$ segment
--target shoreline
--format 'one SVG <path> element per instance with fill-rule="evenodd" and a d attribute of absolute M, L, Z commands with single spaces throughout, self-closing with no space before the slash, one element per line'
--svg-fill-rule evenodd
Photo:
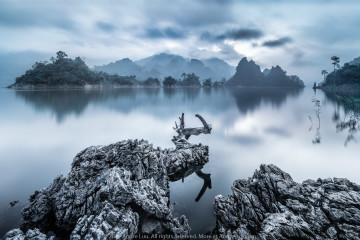
<path fill-rule="evenodd" d="M 153 240 L 158 236 L 168 236 L 172 239 L 181 239 L 185 236 L 212 236 L 214 240 L 226 237 L 233 239 L 255 239 L 259 240 L 272 239 L 360 239 L 360 185 L 352 182 L 345 178 L 331 178 L 312 180 L 306 180 L 301 183 L 295 182 L 289 174 L 272 164 L 261 164 L 248 179 L 238 179 L 233 182 L 232 191 L 227 197 L 220 195 L 215 196 L 214 211 L 217 225 L 208 232 L 193 234 L 186 216 L 174 217 L 174 210 L 170 202 L 170 181 L 178 181 L 194 173 L 203 177 L 205 188 L 209 186 L 208 174 L 201 173 L 201 169 L 209 160 L 209 149 L 206 145 L 188 143 L 186 136 L 211 133 L 211 127 L 200 115 L 196 115 L 203 124 L 201 128 L 185 128 L 184 115 L 181 115 L 179 124 L 174 129 L 179 135 L 172 138 L 175 148 L 161 149 L 142 139 L 125 140 L 104 146 L 91 146 L 79 152 L 73 160 L 70 171 L 66 176 L 60 175 L 46 188 L 37 191 L 31 196 L 29 205 L 22 212 L 24 221 L 20 228 L 10 230 L 5 236 L 6 240 L 32 239 L 34 237 L 39 240 L 62 239 L 121 239 L 139 236 Z"/>
<path fill-rule="evenodd" d="M 118 85 L 112 86 L 103 86 L 99 85 L 91 86 L 41 86 L 28 85 L 20 87 L 12 87 L 14 86 L 3 87 L 1 88 L 16 90 L 96 90 L 119 89 L 221 89 L 228 88 L 226 89 L 237 88 L 243 88 L 276 89 L 303 89 L 307 87 L 293 87 L 283 86 L 285 87 L 279 86 L 210 86 L 212 87 L 206 86 L 174 86 L 170 87 L 158 86 L 145 86 L 139 85 L 133 86 L 129 85 L 125 86 Z"/>

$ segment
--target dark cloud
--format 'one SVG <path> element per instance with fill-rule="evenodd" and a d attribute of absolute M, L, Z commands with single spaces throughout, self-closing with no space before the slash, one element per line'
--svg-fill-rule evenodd
<path fill-rule="evenodd" d="M 239 30 L 234 30 L 226 32 L 224 35 L 218 36 L 218 38 L 222 39 L 241 40 L 245 40 L 256 39 L 260 38 L 263 34 L 262 31 L 261 31 L 257 29 L 237 29 Z"/>
<path fill-rule="evenodd" d="M 261 45 L 263 46 L 272 48 L 275 47 L 280 47 L 290 42 L 292 42 L 292 39 L 289 37 L 285 37 L 275 40 L 266 41 Z"/>
<path fill-rule="evenodd" d="M 226 39 L 235 40 L 246 40 L 257 39 L 263 36 L 263 32 L 261 30 L 257 29 L 253 29 L 243 28 L 244 29 L 231 30 L 219 35 L 213 35 L 213 34 L 209 32 L 205 32 L 201 34 L 200 38 L 201 40 L 205 40 L 210 42 L 214 42 L 221 41 Z"/>
<path fill-rule="evenodd" d="M 64 30 L 73 31 L 77 31 L 77 24 L 69 18 L 67 14 L 55 10 L 57 9 L 46 9 L 46 5 L 36 8 L 31 6 L 30 5 L 28 9 L 25 3 L 22 7 L 16 4 L 12 5 L 7 5 L 5 6 L 0 4 L 0 25 L 7 27 L 18 28 L 29 28 L 33 27 L 52 28 L 58 28 Z"/>
<path fill-rule="evenodd" d="M 106 32 L 114 32 L 112 31 L 116 30 L 116 26 L 110 23 L 102 22 L 97 22 L 96 25 L 98 28 Z"/>
<path fill-rule="evenodd" d="M 186 37 L 185 33 L 180 30 L 169 27 L 164 29 L 153 28 L 149 28 L 145 30 L 145 35 L 143 36 L 147 38 L 158 39 L 162 38 L 177 39 L 181 39 L 186 38 Z"/>

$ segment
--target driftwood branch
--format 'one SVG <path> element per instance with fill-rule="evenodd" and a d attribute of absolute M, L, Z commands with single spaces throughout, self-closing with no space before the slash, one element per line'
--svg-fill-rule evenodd
<path fill-rule="evenodd" d="M 211 132 L 211 125 L 209 125 L 201 115 L 197 114 L 195 116 L 202 122 L 203 126 L 204 127 L 190 128 L 185 128 L 184 113 L 182 113 L 181 117 L 179 117 L 180 122 L 179 125 L 175 122 L 175 125 L 174 129 L 178 134 L 178 136 L 174 136 L 173 140 L 172 140 L 177 146 L 179 145 L 184 146 L 187 142 L 191 135 L 198 135 L 202 133 L 205 134 L 210 134 Z"/>

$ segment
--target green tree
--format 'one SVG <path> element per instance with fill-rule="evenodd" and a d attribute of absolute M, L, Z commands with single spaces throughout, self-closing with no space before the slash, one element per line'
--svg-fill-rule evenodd
<path fill-rule="evenodd" d="M 201 86 L 199 79 L 199 77 L 193 73 L 189 74 L 187 74 L 185 75 L 183 80 L 181 81 L 181 85 L 186 86 Z"/>
<path fill-rule="evenodd" d="M 211 78 L 209 78 L 205 80 L 203 84 L 203 87 L 212 87 L 212 82 Z"/>
<path fill-rule="evenodd" d="M 59 51 L 56 53 L 58 61 L 60 59 L 66 58 L 68 56 L 65 52 L 61 51 Z"/>
<path fill-rule="evenodd" d="M 170 76 L 169 76 L 165 78 L 163 82 L 163 86 L 166 87 L 171 87 L 177 84 L 177 80 Z"/>
<path fill-rule="evenodd" d="M 324 81 L 327 74 L 328 74 L 327 70 L 322 70 L 321 73 L 324 77 Z"/>
<path fill-rule="evenodd" d="M 186 73 L 182 73 L 181 76 L 182 78 L 183 76 L 183 80 L 186 78 L 187 74 Z"/>
<path fill-rule="evenodd" d="M 145 86 L 150 86 L 155 87 L 160 86 L 160 80 L 159 82 L 158 78 L 152 78 L 150 77 L 144 81 L 143 82 L 142 84 Z"/>
<path fill-rule="evenodd" d="M 334 57 L 331 57 L 331 59 L 333 62 L 332 63 L 334 66 L 334 71 L 336 67 L 339 68 L 340 67 L 339 62 L 340 62 L 340 58 L 336 56 L 332 56 Z"/>

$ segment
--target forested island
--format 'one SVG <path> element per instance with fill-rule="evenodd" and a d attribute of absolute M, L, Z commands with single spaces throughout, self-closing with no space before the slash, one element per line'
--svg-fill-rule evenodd
<path fill-rule="evenodd" d="M 335 56 L 331 58 L 333 60 L 334 70 L 330 73 L 328 75 L 326 70 L 323 70 L 322 73 L 324 76 L 324 81 L 318 84 L 317 88 L 325 89 L 338 90 L 353 91 L 360 90 L 360 57 L 355 59 L 349 63 L 345 63 L 341 68 L 339 64 L 340 59 Z"/>
<path fill-rule="evenodd" d="M 54 88 L 90 88 L 112 86 L 132 86 L 138 84 L 135 76 L 126 76 L 112 75 L 107 73 L 91 71 L 85 63 L 79 56 L 74 59 L 68 58 L 66 52 L 58 51 L 55 59 L 53 56 L 49 62 L 37 62 L 33 65 L 32 69 L 28 70 L 25 74 L 17 78 L 15 83 L 9 86 L 9 88 Z M 142 82 L 145 84 L 156 84 L 157 80 L 150 80 Z"/>
<path fill-rule="evenodd" d="M 183 72 L 179 78 L 170 75 L 163 78 L 162 82 L 156 77 L 149 75 L 145 80 L 140 80 L 135 74 L 138 69 L 140 73 L 140 78 L 144 78 L 144 71 L 141 72 L 130 59 L 120 61 L 123 63 L 112 64 L 101 67 L 96 67 L 91 70 L 79 56 L 74 59 L 69 58 L 65 52 L 59 51 L 55 57 L 51 57 L 49 61 L 41 62 L 37 62 L 24 74 L 16 79 L 15 83 L 8 88 L 21 89 L 50 88 L 83 88 L 87 89 L 106 88 L 133 87 L 163 87 L 167 88 L 182 87 L 214 87 L 235 86 L 276 87 L 305 87 L 303 82 L 298 76 L 287 76 L 285 71 L 278 66 L 267 69 L 261 72 L 260 67 L 253 62 L 243 58 L 239 63 L 236 69 L 235 75 L 227 81 L 225 77 L 217 81 L 212 81 L 210 68 L 205 66 L 201 61 L 191 60 L 186 68 L 195 71 L 190 73 Z M 156 57 L 149 58 L 139 61 L 149 67 L 154 64 L 158 66 L 160 61 L 169 61 L 169 57 L 165 58 L 161 54 Z M 229 74 L 228 68 L 219 60 L 213 59 L 208 61 L 208 64 L 212 64 L 213 68 L 219 70 L 219 74 Z M 113 73 L 119 64 L 124 68 L 124 64 L 129 67 L 128 73 L 134 73 L 134 75 L 122 76 L 118 74 L 101 71 L 99 69 L 111 69 Z M 167 73 L 175 72 L 177 64 L 173 58 L 168 65 L 163 65 L 171 68 L 171 64 L 175 66 L 167 71 Z M 201 76 L 208 76 L 205 80 L 193 72 L 203 71 Z M 150 63 L 153 59 L 156 63 Z M 208 75 L 204 73 L 209 70 Z M 159 61 L 159 56 L 163 57 Z"/>

